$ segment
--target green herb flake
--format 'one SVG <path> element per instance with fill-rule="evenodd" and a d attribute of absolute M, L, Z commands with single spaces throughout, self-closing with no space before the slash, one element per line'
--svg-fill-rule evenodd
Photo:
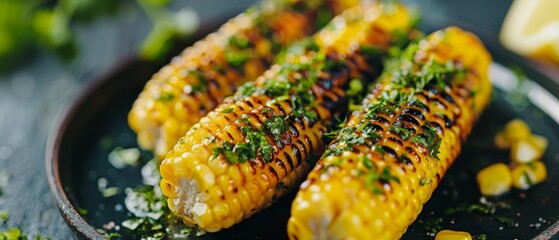
<path fill-rule="evenodd" d="M 474 235 L 472 236 L 473 240 L 487 240 L 487 238 L 486 234 L 476 234 L 478 235 Z"/>
<path fill-rule="evenodd" d="M 526 182 L 528 186 L 533 186 L 533 182 L 531 177 L 530 176 L 527 171 L 524 171 L 523 173 L 523 177 Z"/>
<path fill-rule="evenodd" d="M 240 67 L 245 64 L 245 62 L 252 58 L 253 58 L 254 54 L 253 51 L 249 50 L 231 50 L 225 52 L 225 58 L 226 60 L 231 66 L 236 67 Z"/>
<path fill-rule="evenodd" d="M 384 181 L 385 182 L 394 181 L 398 183 L 400 183 L 400 182 L 399 178 L 393 175 L 392 174 L 389 167 L 385 167 L 382 172 L 381 177 L 380 175 L 380 180 Z"/>
<path fill-rule="evenodd" d="M 389 130 L 394 133 L 401 137 L 404 141 L 408 139 L 409 139 L 412 134 L 412 132 L 406 128 L 402 127 L 398 125 L 395 124 L 391 126 Z"/>
<path fill-rule="evenodd" d="M 84 208 L 77 207 L 77 209 L 76 209 L 80 215 L 84 215 L 88 214 L 88 210 Z"/>
<path fill-rule="evenodd" d="M 273 137 L 276 141 L 280 141 L 281 137 L 282 134 L 287 130 L 287 126 L 285 120 L 281 117 L 276 116 L 266 120 L 263 125 L 264 125 L 264 129 L 273 136 Z"/>
<path fill-rule="evenodd" d="M 435 158 L 438 160 L 440 160 L 438 156 L 440 146 L 441 142 L 441 139 L 437 133 L 436 129 L 433 128 L 430 124 L 426 124 L 424 130 L 423 134 L 418 135 L 411 137 L 411 141 L 417 144 L 421 145 L 427 149 L 430 156 Z"/>
<path fill-rule="evenodd" d="M 429 178 L 422 178 L 419 182 L 420 185 L 423 186 L 427 184 L 429 184 L 433 182 L 433 179 Z"/>
<path fill-rule="evenodd" d="M 107 198 L 110 197 L 117 195 L 120 191 L 121 190 L 117 187 L 108 187 L 110 188 L 103 189 L 102 193 L 103 197 Z"/>
<path fill-rule="evenodd" d="M 227 113 L 225 114 L 230 113 L 234 111 L 234 107 L 229 107 L 231 108 L 227 108 L 221 111 L 221 113 Z"/>
<path fill-rule="evenodd" d="M 238 91 L 241 95 L 242 96 L 249 96 L 253 94 L 257 90 L 256 87 L 253 82 L 248 82 L 239 87 Z"/>
<path fill-rule="evenodd" d="M 429 218 L 426 220 L 418 220 L 418 221 L 422 226 L 425 230 L 426 232 L 430 233 L 435 234 L 443 229 L 443 225 L 444 219 L 441 217 L 438 217 L 434 218 Z"/>
<path fill-rule="evenodd" d="M 377 184 L 379 179 L 379 175 L 376 169 L 377 168 L 369 170 L 365 173 L 361 172 L 358 172 L 359 175 L 363 175 L 365 182 L 366 187 L 374 194 L 382 194 L 382 190 Z"/>
<path fill-rule="evenodd" d="M 518 227 L 518 223 L 512 218 L 506 217 L 497 216 L 495 217 L 494 217 L 497 221 L 503 224 L 508 228 Z"/>
<path fill-rule="evenodd" d="M 371 159 L 366 156 L 363 156 L 362 158 L 362 162 L 364 166 L 368 169 L 375 169 L 376 172 L 376 170 L 375 165 L 373 164 Z"/>
<path fill-rule="evenodd" d="M 373 146 L 373 151 L 376 151 L 380 153 L 383 158 L 385 157 L 386 153 L 385 149 L 380 145 L 377 144 Z"/>
<path fill-rule="evenodd" d="M 282 190 L 286 190 L 288 189 L 285 183 L 283 182 L 279 182 L 276 186 L 276 190 L 278 191 Z"/>
<path fill-rule="evenodd" d="M 164 102 L 173 100 L 176 97 L 171 93 L 163 93 L 159 95 L 156 99 L 158 101 L 162 101 Z"/>

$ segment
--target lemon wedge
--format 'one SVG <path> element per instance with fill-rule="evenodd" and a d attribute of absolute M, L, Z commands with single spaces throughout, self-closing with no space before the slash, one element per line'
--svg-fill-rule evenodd
<path fill-rule="evenodd" d="M 550 60 L 559 64 L 559 0 L 515 0 L 512 4 L 501 28 L 500 37 L 501 42 L 509 49 L 522 55 Z"/>

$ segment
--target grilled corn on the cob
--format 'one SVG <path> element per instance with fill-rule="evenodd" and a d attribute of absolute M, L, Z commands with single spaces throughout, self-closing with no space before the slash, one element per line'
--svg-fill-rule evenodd
<path fill-rule="evenodd" d="M 475 120 L 488 102 L 492 88 L 488 76 L 488 68 L 492 58 L 479 40 L 471 34 L 454 27 L 431 34 L 426 40 L 410 45 L 400 58 L 388 65 L 378 84 L 374 85 L 372 92 L 364 102 L 362 111 L 354 112 L 345 127 L 340 130 L 338 137 L 330 144 L 324 156 L 317 164 L 301 187 L 292 205 L 291 217 L 288 223 L 288 234 L 291 239 L 398 239 L 415 219 L 443 176 L 446 170 L 460 152 L 462 142 L 468 135 Z"/>
<path fill-rule="evenodd" d="M 312 165 L 312 161 L 317 159 L 324 150 L 323 134 L 336 116 L 344 115 L 347 108 L 346 89 L 350 81 L 362 81 L 367 74 L 379 73 L 380 57 L 371 52 L 384 53 L 399 33 L 406 33 L 410 30 L 412 22 L 404 6 L 373 3 L 351 8 L 336 18 L 320 32 L 315 35 L 314 42 L 300 53 L 288 54 L 282 63 L 274 66 L 255 82 L 246 84 L 190 129 L 174 148 L 167 155 L 160 168 L 162 193 L 169 197 L 168 204 L 172 211 L 182 217 L 185 223 L 212 232 L 227 228 L 271 204 L 302 180 Z"/>
<path fill-rule="evenodd" d="M 332 16 L 350 6 L 356 5 L 357 0 L 325 0 L 313 1 L 291 0 L 269 0 L 256 9 L 252 9 L 234 18 L 221 27 L 219 31 L 210 35 L 187 49 L 152 77 L 134 104 L 128 119 L 130 127 L 137 133 L 140 146 L 146 149 L 153 150 L 158 158 L 163 157 L 183 134 L 202 117 L 212 110 L 227 96 L 233 93 L 236 88 L 244 82 L 256 79 L 270 66 L 274 56 L 286 46 L 309 35 Z"/>

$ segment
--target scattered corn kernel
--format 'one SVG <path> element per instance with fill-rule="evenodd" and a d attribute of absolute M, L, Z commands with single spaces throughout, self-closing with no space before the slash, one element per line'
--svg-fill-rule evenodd
<path fill-rule="evenodd" d="M 467 232 L 457 231 L 447 230 L 443 230 L 439 232 L 438 232 L 436 236 L 435 235 L 435 240 L 472 240 L 472 239 L 471 235 Z"/>
<path fill-rule="evenodd" d="M 545 137 L 537 135 L 532 135 L 531 137 L 531 141 L 533 145 L 540 149 L 542 152 L 542 154 L 546 150 L 548 145 L 548 141 Z"/>
<path fill-rule="evenodd" d="M 547 145 L 547 141 L 545 138 L 538 136 L 537 140 L 534 140 L 534 136 L 530 136 L 525 139 L 523 139 L 513 142 L 511 148 L 511 158 L 512 162 L 517 163 L 527 163 L 539 160 L 543 155 L 545 148 Z"/>
<path fill-rule="evenodd" d="M 510 148 L 512 143 L 516 141 L 530 137 L 531 131 L 529 127 L 523 120 L 519 119 L 514 119 L 505 125 L 505 128 L 495 136 L 494 141 L 495 145 L 500 149 L 506 149 Z"/>
<path fill-rule="evenodd" d="M 523 120 L 519 119 L 515 119 L 511 121 L 505 126 L 505 127 L 504 131 L 508 139 L 513 141 L 516 140 L 520 139 L 524 139 L 530 136 L 531 135 L 531 131 L 529 127 Z"/>
<path fill-rule="evenodd" d="M 547 171 L 544 163 L 540 161 L 529 164 L 523 164 L 516 167 L 512 169 L 512 173 L 513 187 L 524 190 L 528 189 L 532 186 L 539 183 L 543 182 L 547 177 Z"/>
<path fill-rule="evenodd" d="M 497 148 L 500 149 L 509 149 L 511 145 L 511 143 L 509 139 L 507 137 L 505 133 L 506 132 L 500 132 L 498 133 L 497 133 L 494 139 L 494 143 Z"/>
<path fill-rule="evenodd" d="M 477 175 L 477 180 L 481 194 L 485 196 L 497 196 L 507 192 L 510 190 L 512 183 L 512 178 L 511 173 L 509 168 L 506 164 L 502 163 L 497 163 L 489 166 L 481 170 Z"/>

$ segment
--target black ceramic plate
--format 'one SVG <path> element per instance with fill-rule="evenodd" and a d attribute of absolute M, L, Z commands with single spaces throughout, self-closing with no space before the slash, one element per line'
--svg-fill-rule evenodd
<path fill-rule="evenodd" d="M 439 221 L 439 225 L 445 229 L 462 230 L 477 234 L 486 234 L 489 239 L 546 239 L 557 235 L 559 224 L 552 221 L 559 218 L 559 100 L 559 80 L 553 79 L 552 70 L 509 53 L 500 46 L 492 34 L 480 31 L 467 25 L 433 17 L 424 21 L 423 29 L 428 32 L 452 24 L 459 25 L 478 34 L 492 52 L 496 63 L 491 69 L 496 88 L 492 101 L 477 125 L 459 157 L 451 168 L 416 222 L 408 230 L 403 239 L 430 239 L 426 227 L 430 222 Z M 108 153 L 116 146 L 127 148 L 137 147 L 134 134 L 127 126 L 127 114 L 133 101 L 149 77 L 158 69 L 158 65 L 134 61 L 117 68 L 113 73 L 92 83 L 64 116 L 51 135 L 47 151 L 47 170 L 52 191 L 63 216 L 78 236 L 88 238 L 102 238 L 94 229 L 112 221 L 119 223 L 128 218 L 127 212 L 123 210 L 124 192 L 105 199 L 98 189 L 98 178 L 105 178 L 111 186 L 115 186 L 122 190 L 126 188 L 141 185 L 140 167 L 128 167 L 120 170 L 112 167 L 107 160 Z M 549 146 L 543 158 L 549 172 L 549 180 L 525 192 L 514 191 L 499 200 L 511 205 L 510 209 L 499 210 L 493 215 L 461 212 L 445 216 L 447 209 L 478 202 L 480 197 L 474 177 L 477 171 L 490 163 L 508 161 L 507 152 L 495 150 L 492 143 L 493 136 L 507 122 L 515 117 L 526 121 L 535 133 L 546 137 L 549 141 Z M 290 203 L 295 194 L 291 194 L 267 209 L 231 228 L 214 234 L 206 234 L 198 239 L 286 239 L 286 222 L 289 216 Z M 522 109 L 509 102 L 509 91 L 515 79 L 506 66 L 519 66 L 534 81 L 527 85 L 529 103 Z M 508 227 L 497 218 L 505 217 L 513 219 L 514 223 Z M 88 213 L 82 216 L 77 212 L 78 208 L 88 209 Z M 143 160 L 149 159 L 149 153 L 142 153 Z"/>

